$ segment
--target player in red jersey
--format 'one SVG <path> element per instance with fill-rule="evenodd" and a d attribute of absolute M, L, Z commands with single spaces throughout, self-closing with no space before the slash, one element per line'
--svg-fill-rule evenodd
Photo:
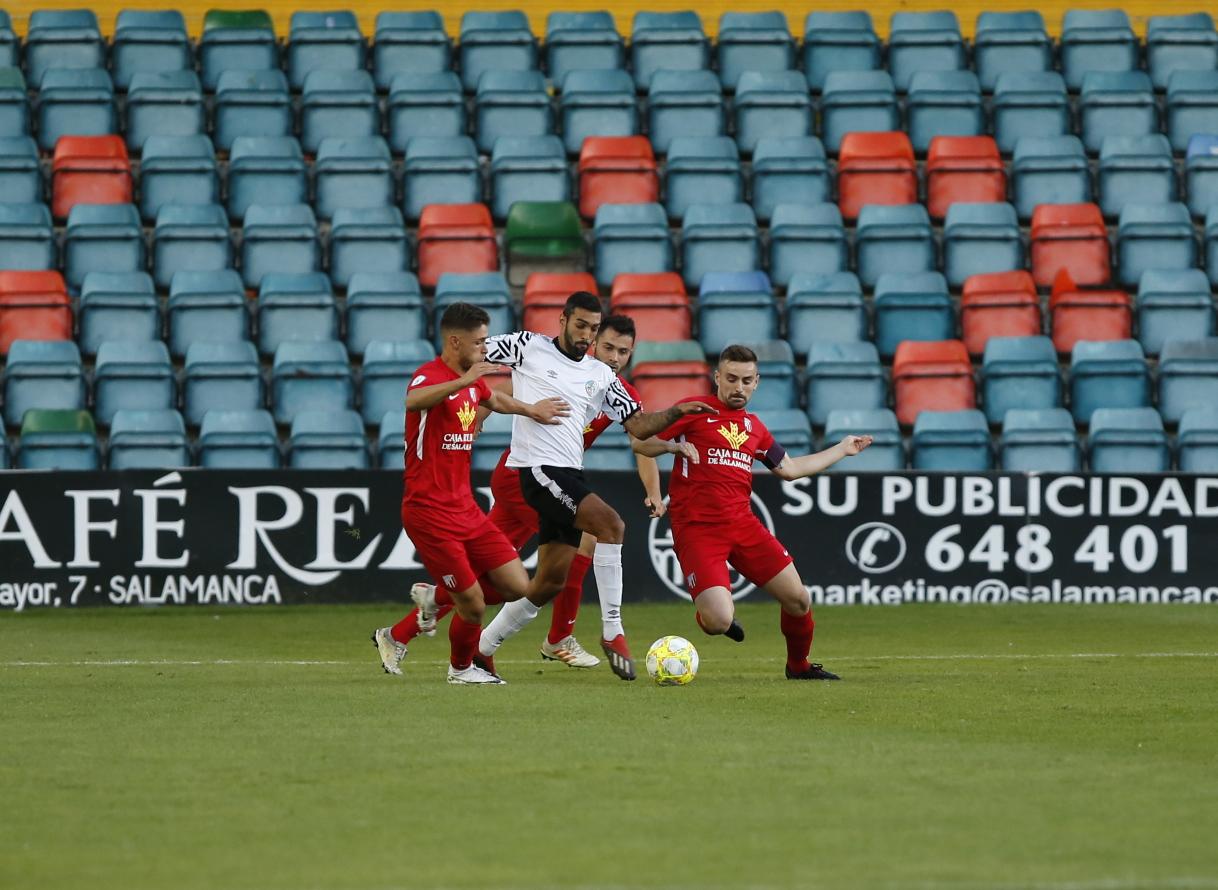
<path fill-rule="evenodd" d="M 456 303 L 446 308 L 440 323 L 443 346 L 441 356 L 417 369 L 407 389 L 404 486 L 401 519 L 423 565 L 445 588 L 456 611 L 450 629 L 451 658 L 447 681 L 454 684 L 497 684 L 503 681 L 473 664 L 487 599 L 511 600 L 523 597 L 530 581 L 516 551 L 475 502 L 470 485 L 471 453 L 478 407 L 527 417 L 541 424 L 559 423 L 570 411 L 562 399 L 542 399 L 532 406 L 490 389 L 482 378 L 498 367 L 486 360 L 489 317 L 485 310 L 467 303 Z M 386 672 L 400 674 L 399 662 L 406 652 L 396 628 L 380 628 L 372 634 Z"/>
<path fill-rule="evenodd" d="M 584 534 L 562 590 L 555 599 L 550 632 L 540 648 L 542 656 L 575 667 L 591 668 L 599 664 L 599 659 L 582 648 L 573 632 L 580 605 L 585 578 L 591 566 L 596 542 L 595 535 Z M 508 448 L 501 457 L 492 475 L 490 486 L 495 502 L 488 516 L 518 550 L 539 532 L 538 513 L 526 503 L 520 489 L 519 470 L 507 466 Z M 620 314 L 605 317 L 593 346 L 593 355 L 616 372 L 620 372 L 630 363 L 636 336 L 633 320 Z M 620 676 L 634 673 L 628 670 L 630 655 L 621 621 L 621 604 L 602 595 L 602 648 L 618 654 L 617 658 L 610 657 L 611 668 Z M 408 644 L 415 633 L 433 634 L 435 625 L 452 607 L 432 605 L 431 585 L 417 584 L 412 589 L 412 597 L 424 604 L 428 612 L 426 617 L 416 617 L 413 632 L 407 629 L 399 641 Z M 653 459 L 637 454 L 639 475 L 645 490 L 645 504 L 653 517 L 662 516 L 666 509 L 661 493 L 659 469 Z M 602 411 L 584 429 L 584 449 L 588 449 L 613 421 Z M 637 390 L 619 376 L 630 395 L 639 401 Z"/>
<path fill-rule="evenodd" d="M 773 596 L 781 604 L 781 629 L 787 644 L 786 678 L 838 680 L 838 676 L 808 661 L 815 627 L 809 597 L 788 552 L 751 510 L 753 460 L 761 460 L 774 474 L 787 481 L 817 474 L 845 457 L 857 454 L 871 444 L 871 436 L 847 436 L 839 443 L 816 454 L 791 457 L 758 418 L 745 409 L 760 380 L 754 351 L 734 344 L 721 353 L 715 379 L 718 397 L 697 397 L 718 410 L 712 416 L 685 416 L 659 435 L 662 440 L 635 441 L 635 452 L 654 457 L 666 452 L 679 453 L 669 485 L 669 511 L 674 543 L 690 595 L 695 599 L 697 624 L 708 634 L 723 634 L 740 643 L 745 630 L 735 619 L 728 564 Z"/>

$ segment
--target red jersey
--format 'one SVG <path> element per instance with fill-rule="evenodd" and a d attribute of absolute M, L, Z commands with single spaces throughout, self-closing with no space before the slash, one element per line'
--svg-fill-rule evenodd
<path fill-rule="evenodd" d="M 697 464 L 677 455 L 669 485 L 669 515 L 673 525 L 695 522 L 728 523 L 751 512 L 752 470 L 754 459 L 761 459 L 769 466 L 776 466 L 786 454 L 757 416 L 744 410 L 731 410 L 715 396 L 695 396 L 681 401 L 702 401 L 717 409 L 715 415 L 699 414 L 687 415 L 659 434 L 662 439 L 690 442 L 697 448 L 700 459 Z"/>
<path fill-rule="evenodd" d="M 585 451 L 589 449 L 600 435 L 601 435 L 615 420 L 602 411 L 595 416 L 586 426 L 583 432 Z M 638 392 L 632 385 L 619 375 L 618 379 L 627 392 L 636 403 L 642 404 L 641 398 Z"/>
<path fill-rule="evenodd" d="M 408 411 L 406 417 L 403 510 L 427 510 L 431 522 L 441 521 L 450 531 L 466 531 L 473 522 L 482 522 L 484 515 L 474 500 L 470 482 L 471 458 L 478 404 L 491 397 L 491 391 L 484 380 L 480 380 L 450 395 L 441 402 L 424 411 Z M 418 368 L 407 388 L 427 387 L 456 380 L 461 376 L 438 358 Z M 447 514 L 437 518 L 436 513 Z"/>

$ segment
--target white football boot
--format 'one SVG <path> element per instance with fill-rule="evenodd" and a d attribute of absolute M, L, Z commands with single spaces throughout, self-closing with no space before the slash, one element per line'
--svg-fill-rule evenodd
<path fill-rule="evenodd" d="M 578 668 L 593 668 L 600 664 L 600 659 L 585 650 L 574 635 L 569 635 L 557 643 L 550 643 L 548 637 L 542 644 L 540 650 L 543 659 L 560 661 L 568 666 Z"/>
<path fill-rule="evenodd" d="M 372 641 L 378 650 L 381 658 L 383 668 L 386 673 L 396 675 L 401 675 L 400 663 L 407 654 L 407 647 L 393 638 L 390 627 L 384 627 L 376 630 L 372 636 Z"/>
<path fill-rule="evenodd" d="M 506 681 L 473 664 L 462 670 L 457 670 L 450 664 L 448 668 L 447 683 L 455 685 L 506 685 Z"/>
<path fill-rule="evenodd" d="M 420 634 L 432 638 L 436 633 L 437 622 L 436 616 L 439 608 L 435 598 L 436 586 L 422 582 L 418 582 L 411 586 L 410 595 L 412 600 L 419 609 L 418 622 Z"/>

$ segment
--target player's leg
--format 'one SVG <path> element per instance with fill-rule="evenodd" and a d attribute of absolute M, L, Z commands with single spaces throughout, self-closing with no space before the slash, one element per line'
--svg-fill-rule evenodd
<path fill-rule="evenodd" d="M 687 589 L 695 604 L 695 619 L 701 629 L 708 635 L 724 635 L 737 642 L 744 641 L 744 629 L 735 619 L 734 603 L 730 589 L 730 575 L 727 564 L 732 545 L 730 531 L 712 523 L 673 528 L 674 547 L 684 575 Z"/>
<path fill-rule="evenodd" d="M 621 608 L 623 595 L 622 566 L 622 545 L 625 530 L 624 523 L 616 511 L 597 495 L 590 493 L 580 502 L 576 517 L 576 526 L 596 538 L 592 565 L 602 609 L 602 648 L 615 674 L 626 680 L 633 680 L 636 674 L 621 619 Z"/>
<path fill-rule="evenodd" d="M 480 584 L 476 581 L 463 590 L 453 592 L 454 610 L 449 628 L 450 650 L 450 665 L 448 671 L 448 683 L 459 685 L 502 684 L 503 680 L 474 663 L 485 610 L 485 602 Z"/>
<path fill-rule="evenodd" d="M 540 532 L 543 542 L 539 547 L 537 569 L 530 583 L 527 595 L 505 604 L 484 630 L 478 647 L 481 656 L 492 658 L 500 646 L 535 619 L 541 606 L 553 599 L 563 585 L 576 551 L 575 544 L 562 539 L 546 540 L 551 530 L 543 515 Z"/>
<path fill-rule="evenodd" d="M 554 600 L 550 631 L 540 650 L 544 659 L 561 661 L 571 667 L 588 668 L 597 666 L 600 662 L 598 658 L 585 650 L 574 635 L 574 626 L 578 615 L 586 574 L 591 566 L 596 540 L 593 535 L 584 533 L 561 590 Z"/>

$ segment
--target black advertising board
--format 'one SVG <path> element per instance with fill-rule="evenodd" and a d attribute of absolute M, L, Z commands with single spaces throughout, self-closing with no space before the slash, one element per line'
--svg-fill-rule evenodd
<path fill-rule="evenodd" d="M 1077 602 L 1218 603 L 1218 478 L 1172 474 L 1140 476 L 981 474 L 828 475 L 785 483 L 765 473 L 756 476 L 754 508 L 790 550 L 816 605 L 894 605 L 941 601 L 961 603 Z M 129 471 L 104 473 L 0 472 L 0 609 L 113 605 L 261 604 L 405 600 L 410 584 L 426 577 L 400 524 L 401 473 L 391 471 L 331 471 L 233 472 L 190 470 L 178 472 Z M 589 473 L 593 485 L 626 519 L 624 559 L 626 600 L 669 600 L 684 595 L 667 521 L 647 518 L 638 481 L 629 473 Z M 484 506 L 489 506 L 488 474 L 477 473 L 474 486 Z M 757 596 L 746 579 L 736 579 L 736 598 Z"/>

